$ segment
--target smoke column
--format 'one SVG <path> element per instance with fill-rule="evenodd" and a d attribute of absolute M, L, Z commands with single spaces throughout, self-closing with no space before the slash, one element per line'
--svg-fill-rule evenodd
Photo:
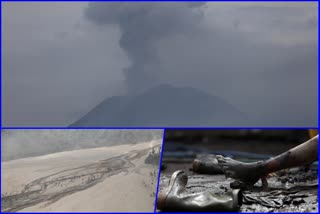
<path fill-rule="evenodd" d="M 187 34 L 187 32 L 194 32 L 198 28 L 203 16 L 203 2 L 176 2 L 178 3 L 168 2 L 162 3 L 158 2 L 154 3 L 136 2 L 132 3 L 126 2 L 122 3 L 118 2 L 114 3 L 102 2 L 93 2 L 88 5 L 85 12 L 86 18 L 97 25 L 117 25 L 121 32 L 121 37 L 119 41 L 119 45 L 126 53 L 131 61 L 131 65 L 124 70 L 128 93 L 137 93 L 159 84 L 157 76 L 161 69 L 161 63 L 160 65 L 156 46 L 158 41 L 179 34 Z"/>

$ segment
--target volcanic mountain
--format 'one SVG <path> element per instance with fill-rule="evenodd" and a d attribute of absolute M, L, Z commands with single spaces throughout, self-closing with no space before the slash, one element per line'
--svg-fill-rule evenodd
<path fill-rule="evenodd" d="M 75 127 L 153 127 L 168 127 L 221 126 L 231 126 L 242 125 L 248 121 L 247 117 L 233 106 L 221 98 L 211 95 L 200 90 L 189 87 L 174 87 L 170 85 L 164 84 L 148 90 L 138 95 L 122 96 L 116 96 L 108 98 L 99 104 L 85 115 L 70 126 Z"/>

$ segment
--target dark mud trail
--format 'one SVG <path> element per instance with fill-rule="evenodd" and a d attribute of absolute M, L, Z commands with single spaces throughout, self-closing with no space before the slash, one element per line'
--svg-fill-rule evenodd
<path fill-rule="evenodd" d="M 140 150 L 134 150 L 126 154 L 114 157 L 94 163 L 61 171 L 35 180 L 25 185 L 21 193 L 12 195 L 2 195 L 2 212 L 15 212 L 34 205 L 45 202 L 46 204 L 50 204 L 66 196 L 91 187 L 101 182 L 108 177 L 124 172 L 128 173 L 129 168 L 130 169 L 136 166 L 132 161 L 138 159 L 147 154 L 150 150 L 150 148 L 146 149 Z"/>

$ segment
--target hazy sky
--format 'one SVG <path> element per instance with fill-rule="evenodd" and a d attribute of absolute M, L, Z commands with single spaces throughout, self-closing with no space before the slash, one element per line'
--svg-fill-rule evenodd
<path fill-rule="evenodd" d="M 317 3 L 151 3 L 118 3 L 54 2 L 22 2 L 12 3 L 4 2 L 2 7 L 3 19 L 3 28 L 2 104 L 3 126 L 66 126 L 78 119 L 107 97 L 140 92 L 161 83 L 168 83 L 178 86 L 192 86 L 223 98 L 240 110 L 263 120 L 284 121 L 289 125 L 316 126 L 318 105 L 317 45 Z"/>

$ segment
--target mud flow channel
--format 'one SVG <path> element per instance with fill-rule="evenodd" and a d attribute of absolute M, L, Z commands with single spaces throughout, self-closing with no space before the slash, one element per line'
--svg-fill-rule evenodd
<path fill-rule="evenodd" d="M 25 185 L 22 191 L 17 194 L 8 195 L 2 194 L 2 211 L 7 212 L 13 212 L 44 202 L 48 204 L 52 203 L 66 196 L 91 187 L 101 182 L 108 177 L 121 173 L 125 173 L 131 168 L 135 167 L 133 160 L 140 158 L 149 153 L 150 149 L 143 149 L 145 150 L 132 151 L 126 154 L 114 157 L 94 163 L 85 165 L 78 167 L 65 170 L 39 178 Z"/>

